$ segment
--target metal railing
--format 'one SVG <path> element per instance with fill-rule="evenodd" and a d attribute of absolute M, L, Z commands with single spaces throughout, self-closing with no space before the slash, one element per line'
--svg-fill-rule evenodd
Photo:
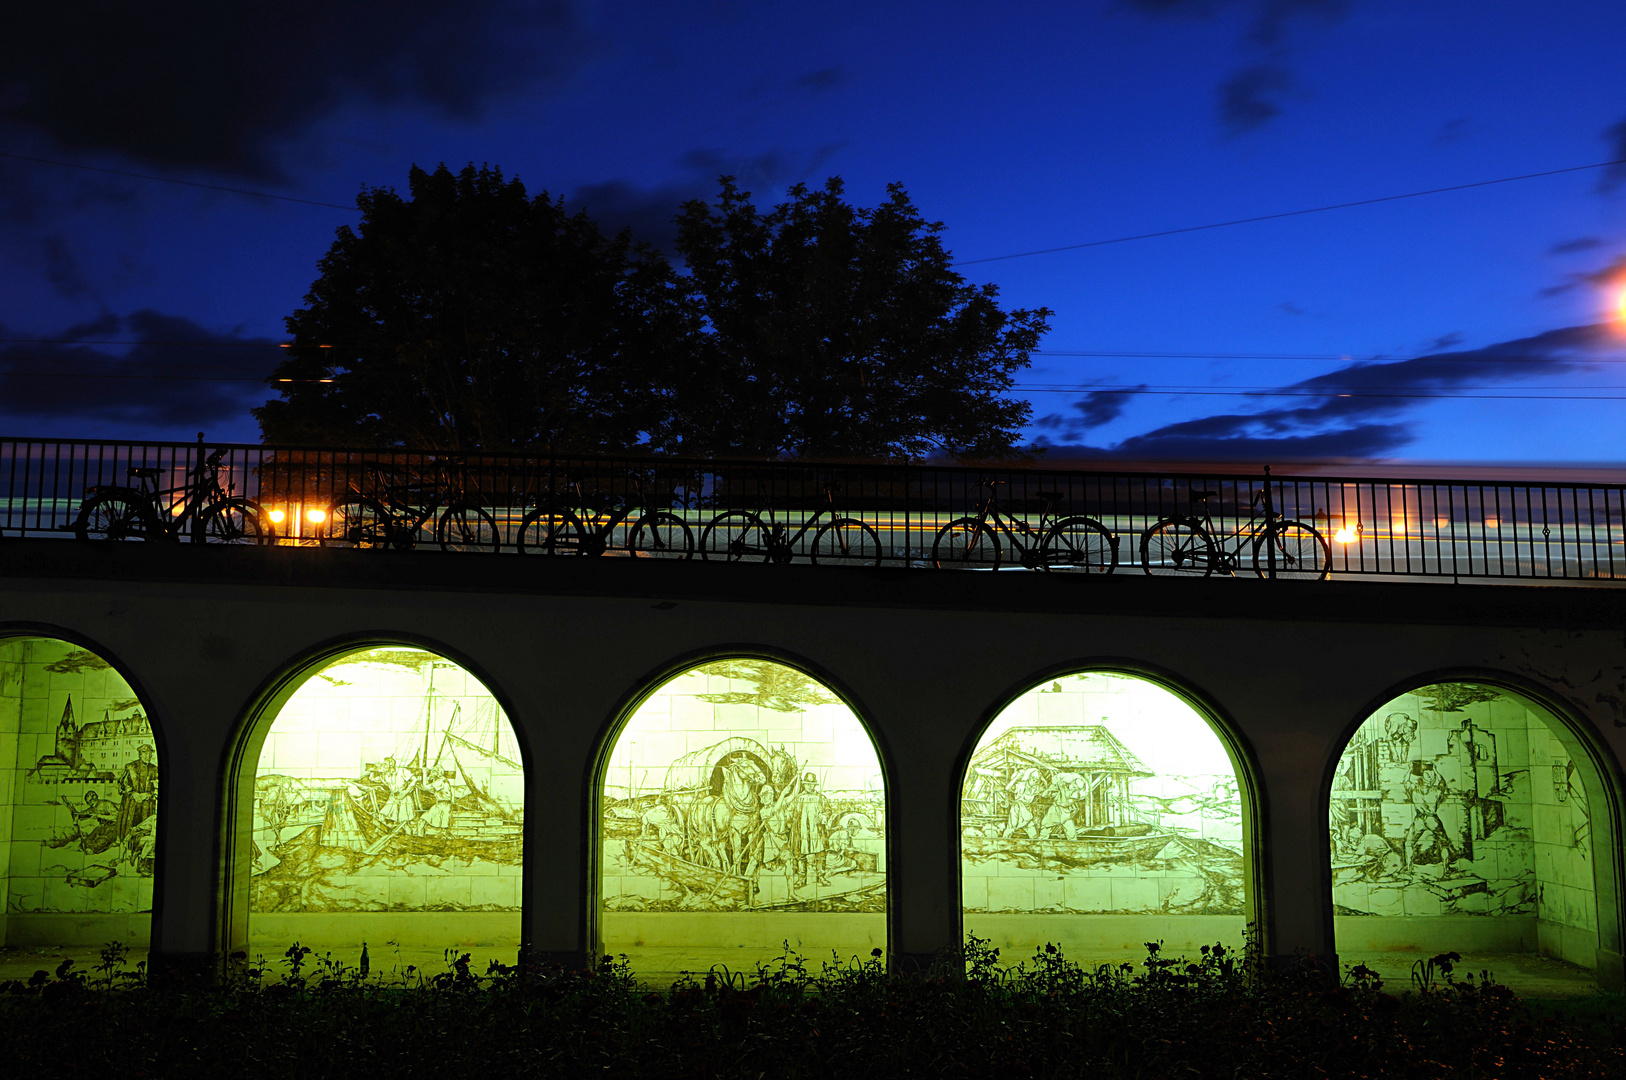
<path fill-rule="evenodd" d="M 99 492 L 132 487 L 131 469 L 163 469 L 151 486 L 174 488 L 213 457 L 218 494 L 247 505 L 252 535 L 227 539 L 295 546 L 364 546 L 532 554 L 588 551 L 627 554 L 637 520 L 655 511 L 687 527 L 693 558 L 725 558 L 716 528 L 709 551 L 699 543 L 710 524 L 729 511 L 745 511 L 779 530 L 783 560 L 807 557 L 821 521 L 857 520 L 874 533 L 883 565 L 931 567 L 934 544 L 953 521 L 980 514 L 992 493 L 1015 534 L 1004 542 L 1033 547 L 1054 521 L 1072 516 L 1090 517 L 1115 538 L 1116 573 L 1142 573 L 1142 534 L 1165 518 L 1204 512 L 1218 540 L 1238 556 L 1224 571 L 1254 577 L 1249 551 L 1261 534 L 1247 523 L 1261 505 L 1313 527 L 1328 543 L 1332 576 L 1604 582 L 1626 579 L 1626 486 L 1485 480 L 1084 471 L 989 465 L 905 465 L 476 453 L 228 444 L 0 439 L 0 537 L 73 537 L 85 502 Z M 566 508 L 589 531 L 603 529 L 599 547 L 537 542 Z M 448 543 L 440 521 L 454 507 L 483 524 L 476 543 Z M 391 516 L 365 543 L 353 520 L 358 503 L 370 500 Z M 221 530 L 175 529 L 177 542 L 217 540 Z M 174 494 L 153 500 L 159 517 L 179 506 Z M 610 519 L 617 508 L 631 508 L 618 523 Z M 1008 554 L 1003 567 L 1025 565 Z"/>

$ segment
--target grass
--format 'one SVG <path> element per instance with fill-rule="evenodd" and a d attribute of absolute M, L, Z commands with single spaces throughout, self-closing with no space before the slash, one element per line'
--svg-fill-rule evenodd
<path fill-rule="evenodd" d="M 1323 972 L 1268 972 L 1255 955 L 1208 946 L 1190 960 L 1166 957 L 1154 942 L 1143 962 L 1084 970 L 1050 945 L 1017 967 L 1000 967 L 998 951 L 976 937 L 921 976 L 890 976 L 879 958 L 814 966 L 792 953 L 748 973 L 718 969 L 658 991 L 639 983 L 624 962 L 607 958 L 592 970 L 523 970 L 498 964 L 479 974 L 455 951 L 441 973 L 401 969 L 382 978 L 295 945 L 272 965 L 237 956 L 224 981 L 149 983 L 113 944 L 91 972 L 62 967 L 0 988 L 0 1035 L 14 1076 L 235 1077 L 601 1076 L 606 1077 L 1085 1077 L 1105 1079 L 1202 1077 L 1586 1077 L 1626 1075 L 1626 1026 L 1618 1009 L 1527 1005 L 1489 978 L 1457 977 L 1451 953 L 1419 963 L 1410 986 L 1397 995 L 1360 966 L 1338 980 Z"/>

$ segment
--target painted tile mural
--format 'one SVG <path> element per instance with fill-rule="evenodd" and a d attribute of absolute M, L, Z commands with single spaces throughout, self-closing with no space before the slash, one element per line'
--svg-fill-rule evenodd
<path fill-rule="evenodd" d="M 282 708 L 266 738 L 255 779 L 251 910 L 260 912 L 451 911 L 518 911 L 524 805 L 521 759 L 509 720 L 483 685 L 460 666 L 426 651 L 386 647 L 348 656 L 313 674 Z"/>
<path fill-rule="evenodd" d="M 1209 725 L 1181 699 L 1150 682 L 1125 676 L 1089 672 L 1061 678 L 1028 693 L 1003 710 L 982 737 L 968 767 L 961 798 L 963 904 L 965 912 L 1011 914 L 1241 914 L 1245 905 L 1240 792 L 1228 755 Z"/>
<path fill-rule="evenodd" d="M 1362 724 L 1341 757 L 1331 791 L 1330 820 L 1335 909 L 1340 915 L 1528 915 L 1588 930 L 1595 929 L 1589 812 L 1575 765 L 1542 716 L 1496 688 L 1464 684 L 1430 686 L 1395 699 Z"/>
<path fill-rule="evenodd" d="M 821 684 L 793 668 L 767 661 L 743 659 L 706 664 L 669 681 L 639 707 L 618 738 L 607 766 L 602 800 L 603 902 L 606 911 L 695 912 L 883 912 L 885 908 L 885 800 L 879 759 L 857 716 Z"/>
<path fill-rule="evenodd" d="M 9 914 L 48 913 L 125 913 L 150 911 L 159 777 L 153 734 L 144 710 L 126 681 L 98 655 L 54 638 L 13 638 L 0 642 L 0 820 L 4 853 L 5 910 Z"/>

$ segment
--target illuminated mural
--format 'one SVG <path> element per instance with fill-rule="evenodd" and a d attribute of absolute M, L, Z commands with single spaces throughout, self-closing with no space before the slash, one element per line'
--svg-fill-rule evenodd
<path fill-rule="evenodd" d="M 1223 745 L 1201 716 L 1174 694 L 1145 680 L 1103 672 L 1065 676 L 1027 693 L 1003 710 L 983 735 L 968 765 L 961 796 L 963 906 L 968 915 L 1242 915 L 1245 902 L 1241 797 L 1235 773 Z M 973 933 L 988 921 L 966 920 Z"/>
<path fill-rule="evenodd" d="M 885 798 L 880 764 L 870 739 L 851 710 L 818 682 L 791 667 L 763 660 L 741 659 L 706 664 L 673 679 L 648 698 L 628 721 L 607 763 L 601 807 L 603 907 L 606 912 L 885 913 Z"/>
<path fill-rule="evenodd" d="M 159 778 L 153 734 L 142 706 L 125 680 L 103 659 L 70 643 L 46 638 L 0 639 L 0 832 L 8 940 L 27 938 L 18 916 L 53 914 L 117 914 L 150 912 Z M 125 928 L 86 924 L 86 933 L 126 937 Z"/>
<path fill-rule="evenodd" d="M 518 748 L 509 720 L 485 687 L 461 667 L 428 651 L 382 647 L 347 656 L 313 673 L 279 712 L 264 742 L 255 779 L 251 908 L 252 912 L 518 912 L 524 806 L 523 777 Z"/>
<path fill-rule="evenodd" d="M 1497 916 L 1528 919 L 1595 936 L 1596 920 L 1589 807 L 1574 761 L 1553 732 L 1550 720 L 1500 689 L 1469 684 L 1432 685 L 1393 700 L 1361 725 L 1339 760 L 1329 804 L 1335 911 L 1342 916 Z"/>

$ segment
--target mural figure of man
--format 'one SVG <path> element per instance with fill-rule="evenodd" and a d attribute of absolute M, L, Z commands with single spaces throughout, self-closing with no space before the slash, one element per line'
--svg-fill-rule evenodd
<path fill-rule="evenodd" d="M 1076 839 L 1077 832 L 1074 818 L 1078 803 L 1089 792 L 1089 782 L 1077 772 L 1057 772 L 1044 794 L 1052 801 L 1037 826 L 1037 838 L 1048 839 L 1059 824 L 1067 840 Z"/>
<path fill-rule="evenodd" d="M 116 784 L 121 799 L 115 828 L 117 839 L 121 841 L 136 827 L 155 814 L 158 784 L 158 768 L 154 761 L 154 748 L 144 743 L 137 747 L 137 758 L 126 764 Z"/>
<path fill-rule="evenodd" d="M 1431 764 L 1422 763 L 1417 773 L 1406 782 L 1405 788 L 1414 809 L 1414 818 L 1405 840 L 1406 859 L 1409 865 L 1448 865 L 1459 857 L 1459 852 L 1439 815 L 1440 806 L 1453 794 L 1445 780 Z"/>
<path fill-rule="evenodd" d="M 795 797 L 790 813 L 789 846 L 792 866 L 791 881 L 794 888 L 799 877 L 801 888 L 814 883 L 829 884 L 826 867 L 826 844 L 824 828 L 826 801 L 823 795 L 817 791 L 817 776 L 809 771 L 803 777 L 800 794 Z"/>
<path fill-rule="evenodd" d="M 1014 838 L 1018 832 L 1026 831 L 1035 824 L 1034 800 L 1044 786 L 1040 768 L 1029 766 L 1016 771 L 1004 787 L 1011 800 L 1003 835 L 1008 838 Z M 1036 839 L 1038 830 L 1033 828 Z"/>

